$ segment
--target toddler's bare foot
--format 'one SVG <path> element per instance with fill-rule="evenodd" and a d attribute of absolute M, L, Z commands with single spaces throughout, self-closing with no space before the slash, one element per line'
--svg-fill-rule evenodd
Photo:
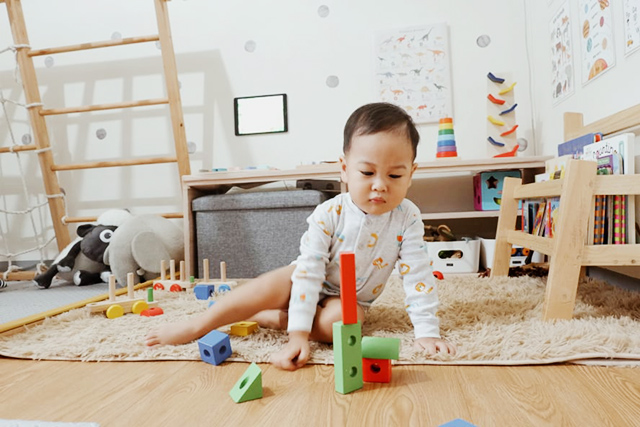
<path fill-rule="evenodd" d="M 192 324 L 193 321 L 187 321 L 163 325 L 156 329 L 149 332 L 145 339 L 146 346 L 163 345 L 175 345 L 187 343 L 199 338 L 199 336 Z"/>
<path fill-rule="evenodd" d="M 278 309 L 274 309 L 270 310 L 264 310 L 254 315 L 250 320 L 258 323 L 260 327 L 281 330 L 287 329 L 288 325 L 288 315 L 287 311 Z"/>

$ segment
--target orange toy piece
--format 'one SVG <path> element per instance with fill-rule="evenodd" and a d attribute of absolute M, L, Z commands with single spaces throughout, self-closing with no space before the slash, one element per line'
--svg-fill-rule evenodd
<path fill-rule="evenodd" d="M 516 155 L 516 154 L 517 149 L 518 151 L 519 145 L 515 145 L 515 146 L 511 151 L 493 156 L 494 158 L 507 157 L 515 157 Z"/>
<path fill-rule="evenodd" d="M 487 97 L 492 103 L 502 105 L 506 102 L 505 100 L 496 98 L 491 94 L 490 93 Z"/>
<path fill-rule="evenodd" d="M 156 316 L 164 314 L 162 308 L 158 307 L 151 307 L 140 312 L 140 316 L 149 317 Z"/>
<path fill-rule="evenodd" d="M 500 134 L 500 136 L 504 136 L 508 135 L 512 133 L 517 129 L 519 125 L 515 124 L 511 129 Z"/>
<path fill-rule="evenodd" d="M 355 254 L 352 252 L 344 252 L 340 254 L 340 270 L 341 292 L 342 320 L 344 325 L 354 324 L 358 323 L 357 312 L 356 281 Z"/>
<path fill-rule="evenodd" d="M 443 273 L 439 271 L 435 270 L 433 272 L 434 277 L 439 280 L 443 280 L 444 278 Z"/>

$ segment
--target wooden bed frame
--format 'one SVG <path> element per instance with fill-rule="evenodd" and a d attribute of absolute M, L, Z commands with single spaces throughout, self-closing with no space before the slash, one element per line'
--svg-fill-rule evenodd
<path fill-rule="evenodd" d="M 493 267 L 490 277 L 507 276 L 512 245 L 517 244 L 545 254 L 550 257 L 548 276 L 543 313 L 543 319 L 570 319 L 573 314 L 578 284 L 586 266 L 600 266 L 635 277 L 640 277 L 640 244 L 610 245 L 589 245 L 589 236 L 593 235 L 593 215 L 596 195 L 640 195 L 640 175 L 596 175 L 596 163 L 592 161 L 570 160 L 563 179 L 523 185 L 520 179 L 506 178 L 504 182 L 500 214 L 497 228 Z M 556 222 L 556 234 L 553 238 L 536 236 L 515 230 L 519 199 L 561 197 Z M 581 113 L 564 113 L 564 131 L 565 141 L 591 132 L 599 132 L 606 136 L 635 129 L 640 126 L 640 104 L 585 126 Z"/>

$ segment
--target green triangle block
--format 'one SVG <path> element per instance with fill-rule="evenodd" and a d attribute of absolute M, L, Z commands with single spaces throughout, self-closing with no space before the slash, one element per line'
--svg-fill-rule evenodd
<path fill-rule="evenodd" d="M 237 382 L 229 393 L 234 402 L 239 403 L 256 399 L 262 398 L 263 394 L 262 383 L 262 371 L 256 363 L 251 363 L 251 364 L 240 379 Z"/>

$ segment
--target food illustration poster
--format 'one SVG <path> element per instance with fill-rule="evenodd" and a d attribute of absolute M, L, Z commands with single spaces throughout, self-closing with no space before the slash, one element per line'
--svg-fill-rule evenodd
<path fill-rule="evenodd" d="M 624 11 L 625 45 L 624 51 L 626 56 L 640 47 L 640 18 L 639 14 L 640 4 L 640 0 L 623 0 Z"/>
<path fill-rule="evenodd" d="M 578 5 L 580 16 L 579 22 L 581 30 L 582 70 L 582 83 L 585 84 L 615 65 L 615 47 L 613 41 L 613 24 L 610 0 L 580 0 Z"/>
<path fill-rule="evenodd" d="M 450 65 L 450 55 L 447 24 L 442 23 L 394 30 L 380 31 L 375 34 L 375 88 L 379 100 L 397 105 L 405 109 L 412 117 L 416 123 L 429 123 L 438 122 L 441 117 L 452 117 L 452 91 Z"/>
<path fill-rule="evenodd" d="M 552 71 L 552 97 L 554 102 L 558 102 L 573 93 L 574 85 L 574 66 L 571 33 L 571 21 L 567 2 L 565 2 L 553 17 L 550 24 Z"/>

